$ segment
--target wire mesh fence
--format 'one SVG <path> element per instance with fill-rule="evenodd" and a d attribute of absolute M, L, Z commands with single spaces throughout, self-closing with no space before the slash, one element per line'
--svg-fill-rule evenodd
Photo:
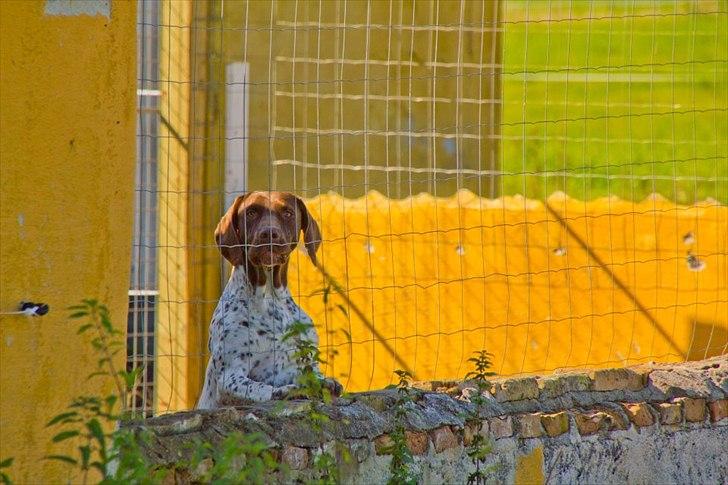
<path fill-rule="evenodd" d="M 388 385 L 396 369 L 409 369 L 417 380 L 462 379 L 467 358 L 484 347 L 494 354 L 498 374 L 542 373 L 577 367 L 617 366 L 647 361 L 698 359 L 728 350 L 728 15 L 725 2 L 546 1 L 372 2 L 253 2 L 218 0 L 205 3 L 139 0 L 139 159 L 137 211 L 129 318 L 129 365 L 147 364 L 138 409 L 160 412 L 193 407 L 201 387 L 207 356 L 207 327 L 229 271 L 216 249 L 211 232 L 235 196 L 249 190 L 282 190 L 301 195 L 322 229 L 321 272 L 301 253 L 291 258 L 288 282 L 294 297 L 315 321 L 323 354 L 330 356 L 324 370 L 354 392 Z"/>

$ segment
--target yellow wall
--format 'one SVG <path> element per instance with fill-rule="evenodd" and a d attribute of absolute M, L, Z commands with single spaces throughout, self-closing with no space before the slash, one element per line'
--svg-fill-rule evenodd
<path fill-rule="evenodd" d="M 543 469 L 543 448 L 539 445 L 529 453 L 517 455 L 516 460 L 514 482 L 517 485 L 540 485 L 545 483 L 545 479 Z"/>
<path fill-rule="evenodd" d="M 473 352 L 484 348 L 494 354 L 494 371 L 502 375 L 548 372 L 562 368 L 619 366 L 649 361 L 675 361 L 701 358 L 726 352 L 728 345 L 728 208 L 712 202 L 689 207 L 658 199 L 634 203 L 611 198 L 584 203 L 555 194 L 546 201 L 573 232 L 565 228 L 542 202 L 513 197 L 488 201 L 463 190 L 451 198 L 437 198 L 424 194 L 406 200 L 390 200 L 372 191 L 367 198 L 345 199 L 333 194 L 311 199 L 306 203 L 322 227 L 324 240 L 319 258 L 327 271 L 347 290 L 350 302 L 334 294 L 325 306 L 322 289 L 329 284 L 301 252 L 292 258 L 289 280 L 293 293 L 317 325 L 324 355 L 336 350 L 325 373 L 339 377 L 350 391 L 380 388 L 392 382 L 394 370 L 408 365 L 418 380 L 456 379 L 465 376 Z M 701 272 L 689 271 L 687 261 L 688 250 L 707 264 Z M 596 260 L 604 262 L 628 291 L 622 290 Z M 591 255 L 576 241 L 575 234 L 593 249 Z M 361 310 L 370 327 L 352 310 L 351 303 Z M 687 245 L 682 237 L 692 231 L 695 242 Z"/>
<path fill-rule="evenodd" d="M 22 299 L 49 303 L 51 310 L 47 316 L 33 319 L 15 316 L 0 316 L 0 458 L 16 457 L 10 475 L 19 483 L 52 483 L 68 478 L 67 468 L 41 460 L 42 456 L 60 448 L 50 446 L 45 423 L 68 404 L 72 396 L 100 391 L 98 383 L 85 380 L 96 364 L 89 345 L 76 336 L 76 325 L 68 322 L 65 308 L 85 297 L 95 297 L 109 304 L 113 320 L 121 329 L 125 325 L 130 261 L 135 157 L 135 92 L 136 2 L 112 1 L 110 15 L 46 15 L 43 1 L 2 1 L 0 7 L 1 135 L 0 212 L 0 311 L 13 310 Z"/>

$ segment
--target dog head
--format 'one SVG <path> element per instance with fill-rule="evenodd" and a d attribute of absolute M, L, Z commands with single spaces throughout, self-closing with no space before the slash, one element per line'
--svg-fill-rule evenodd
<path fill-rule="evenodd" d="M 270 192 L 256 191 L 237 197 L 220 221 L 215 231 L 215 239 L 222 255 L 234 266 L 244 265 L 256 269 L 273 269 L 287 266 L 289 256 L 297 246 L 302 232 L 307 253 L 313 263 L 317 264 L 316 253 L 321 243 L 321 235 L 319 227 L 300 198 L 285 192 Z"/>

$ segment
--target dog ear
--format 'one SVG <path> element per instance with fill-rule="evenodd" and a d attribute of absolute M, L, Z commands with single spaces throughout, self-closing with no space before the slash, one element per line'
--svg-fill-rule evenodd
<path fill-rule="evenodd" d="M 317 265 L 316 253 L 320 246 L 322 241 L 322 237 L 320 229 L 317 223 L 311 215 L 304 203 L 300 198 L 296 197 L 296 201 L 298 209 L 301 215 L 301 231 L 303 232 L 305 248 L 309 257 L 314 265 Z"/>
<path fill-rule="evenodd" d="M 238 211 L 248 194 L 245 194 L 237 197 L 231 206 L 222 217 L 215 230 L 214 235 L 220 253 L 234 266 L 238 266 L 244 263 L 245 257 L 244 249 L 242 246 L 245 242 L 245 234 L 241 234 L 238 227 Z"/>

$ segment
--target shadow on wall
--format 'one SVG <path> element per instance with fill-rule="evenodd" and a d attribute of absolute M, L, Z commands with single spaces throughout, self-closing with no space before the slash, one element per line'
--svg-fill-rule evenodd
<path fill-rule="evenodd" d="M 671 362 L 721 353 L 728 325 L 724 270 L 728 261 L 724 239 L 728 207 L 712 203 L 680 206 L 657 196 L 638 203 L 611 198 L 585 202 L 554 193 L 545 203 L 520 197 L 484 199 L 464 189 L 453 197 L 438 198 L 423 194 L 404 200 L 391 199 L 375 192 L 355 200 L 328 193 L 306 201 L 325 238 L 319 258 L 327 273 L 345 288 L 349 301 L 332 294 L 327 305 L 321 295 L 328 283 L 300 251 L 292 256 L 288 274 L 292 293 L 318 326 L 323 351 L 336 350 L 339 355 L 326 366 L 326 373 L 343 379 L 349 392 L 388 386 L 401 361 L 407 363 L 418 380 L 462 379 L 468 356 L 483 347 L 496 355 L 494 371 L 501 375 L 541 373 L 572 368 L 635 365 L 646 361 Z M 706 264 L 696 267 L 686 255 L 695 253 Z M 361 309 L 362 319 L 351 309 Z"/>
<path fill-rule="evenodd" d="M 728 329 L 725 324 L 717 321 L 710 322 L 706 321 L 700 321 L 696 319 L 692 319 L 689 324 L 692 328 L 692 336 L 691 343 L 686 358 L 689 361 L 700 360 L 711 357 L 722 355 L 728 348 Z"/>

